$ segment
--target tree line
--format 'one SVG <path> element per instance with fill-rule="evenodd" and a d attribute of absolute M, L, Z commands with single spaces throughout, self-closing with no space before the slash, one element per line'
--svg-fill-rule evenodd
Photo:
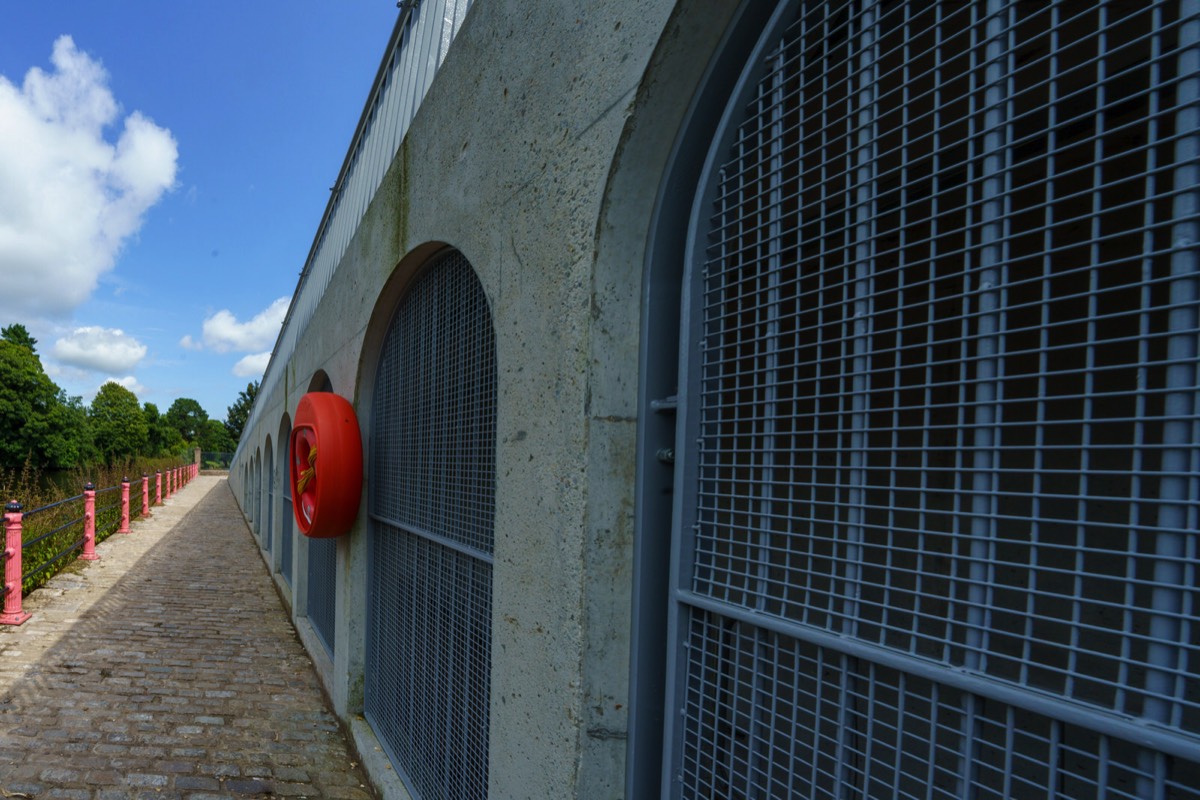
<path fill-rule="evenodd" d="M 226 420 L 213 420 L 194 398 L 178 398 L 163 414 L 154 403 L 141 404 L 133 392 L 112 380 L 103 385 L 87 407 L 79 396 L 69 396 L 46 375 L 36 349 L 37 342 L 22 324 L 12 324 L 0 330 L 0 467 L 19 468 L 27 464 L 44 469 L 69 469 L 103 463 L 110 465 L 141 457 L 155 458 L 183 454 L 196 447 L 209 452 L 232 452 L 237 445 L 259 385 L 252 381 L 229 408 Z"/>

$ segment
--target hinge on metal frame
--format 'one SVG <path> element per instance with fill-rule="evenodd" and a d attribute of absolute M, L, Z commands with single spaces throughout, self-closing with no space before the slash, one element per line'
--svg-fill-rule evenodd
<path fill-rule="evenodd" d="M 650 406 L 651 410 L 656 413 L 675 413 L 678 406 L 678 395 L 673 395 L 668 397 L 654 400 L 651 401 Z"/>
<path fill-rule="evenodd" d="M 652 400 L 650 403 L 650 409 L 655 413 L 674 415 L 677 411 L 678 403 L 678 395 L 673 395 L 668 397 Z M 664 464 L 671 465 L 675 463 L 675 447 L 661 447 L 656 450 L 655 455 L 658 461 Z"/>

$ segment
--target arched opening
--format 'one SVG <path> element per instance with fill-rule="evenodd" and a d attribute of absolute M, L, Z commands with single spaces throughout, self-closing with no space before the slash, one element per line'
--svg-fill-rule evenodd
<path fill-rule="evenodd" d="M 276 446 L 277 454 L 275 483 L 279 487 L 280 503 L 279 521 L 280 533 L 280 572 L 287 584 L 292 585 L 294 550 L 294 538 L 292 496 L 292 490 L 289 474 L 291 425 L 289 416 L 285 413 L 281 419 Z"/>
<path fill-rule="evenodd" d="M 445 250 L 407 285 L 384 336 L 375 373 L 368 445 L 370 542 L 364 713 L 397 769 L 417 796 L 485 797 L 487 792 L 491 640 L 491 587 L 495 483 L 496 371 L 494 334 L 487 299 L 471 266 L 461 253 Z"/>
<path fill-rule="evenodd" d="M 969 796 L 989 787 L 1012 797 L 1052 792 L 1147 797 L 1189 793 L 1199 780 L 1200 681 L 1196 673 L 1194 584 L 1178 560 L 1198 546 L 1200 414 L 1196 388 L 1200 269 L 1194 246 L 1181 256 L 1175 242 L 1194 239 L 1198 32 L 1179 3 L 1029 4 L 1001 0 L 956 4 L 785 1 L 723 74 L 719 125 L 702 129 L 703 153 L 681 148 L 699 182 L 683 195 L 687 213 L 665 211 L 658 227 L 665 247 L 650 269 L 679 282 L 679 326 L 664 330 L 650 309 L 645 337 L 676 343 L 677 385 L 648 398 L 643 410 L 672 420 L 643 449 L 671 454 L 666 653 L 663 796 Z M 646 468 L 643 487 L 663 477 Z"/>
<path fill-rule="evenodd" d="M 306 614 L 310 624 L 331 657 L 335 653 L 336 625 L 335 619 L 337 580 L 337 538 L 306 538 L 307 556 L 307 591 Z M 333 392 L 332 382 L 324 370 L 318 370 L 309 382 L 308 392 Z"/>
<path fill-rule="evenodd" d="M 261 450 L 256 447 L 253 463 L 253 496 L 252 500 L 254 532 L 261 542 L 261 530 L 262 510 L 261 506 L 262 490 L 261 457 Z"/>
<path fill-rule="evenodd" d="M 268 560 L 272 565 L 272 571 L 274 571 L 274 543 L 273 539 L 274 521 L 274 511 L 276 487 L 276 475 L 273 467 L 274 461 L 273 457 L 274 451 L 269 435 L 265 442 L 264 449 L 265 459 L 263 469 L 263 482 L 264 486 L 263 503 L 263 547 L 270 554 Z"/>

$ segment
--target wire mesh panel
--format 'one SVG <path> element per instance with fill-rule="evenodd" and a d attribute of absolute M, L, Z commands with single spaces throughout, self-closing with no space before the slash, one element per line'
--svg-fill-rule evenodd
<path fill-rule="evenodd" d="M 784 3 L 735 96 L 703 180 L 691 250 L 682 428 L 684 504 L 676 614 L 675 694 L 680 719 L 669 741 L 668 782 L 679 797 L 787 796 L 785 785 L 805 796 L 1200 797 L 1200 632 L 1195 571 L 1200 500 L 1200 393 L 1197 389 L 1200 289 L 1196 247 L 1200 132 L 1200 4 L 1191 1 L 906 3 L 844 0 Z"/>
<path fill-rule="evenodd" d="M 261 503 L 262 489 L 261 456 L 260 452 L 256 451 L 253 470 L 254 474 L 253 483 L 253 523 L 254 533 L 261 538 L 261 526 L 262 514 Z"/>
<path fill-rule="evenodd" d="M 481 798 L 487 795 L 488 712 L 490 677 L 491 566 L 494 534 L 496 375 L 494 335 L 486 298 L 469 262 L 458 252 L 440 258 L 417 279 L 400 304 L 385 339 L 377 371 L 370 439 L 371 562 L 365 714 L 412 792 L 422 798 Z"/>
<path fill-rule="evenodd" d="M 290 586 L 292 582 L 293 568 L 292 569 L 294 536 L 293 531 L 293 515 L 291 481 L 288 473 L 290 460 L 290 436 L 284 430 L 278 443 L 280 454 L 277 460 L 278 475 L 276 480 L 281 488 L 280 537 L 280 567 L 281 575 Z"/>
<path fill-rule="evenodd" d="M 265 491 L 264 498 L 264 547 L 268 552 L 273 554 L 273 534 L 274 510 L 276 491 L 276 475 L 273 465 L 273 450 L 268 441 L 266 448 L 264 472 Z"/>
<path fill-rule="evenodd" d="M 336 539 L 308 538 L 307 543 L 308 548 L 307 571 L 307 617 L 330 655 L 335 652 L 335 603 L 336 581 Z"/>

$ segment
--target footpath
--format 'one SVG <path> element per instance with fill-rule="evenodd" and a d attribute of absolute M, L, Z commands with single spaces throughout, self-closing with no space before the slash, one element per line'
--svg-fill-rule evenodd
<path fill-rule="evenodd" d="M 155 798 L 305 797 L 368 800 L 374 797 L 327 704 L 315 672 L 292 627 L 225 478 L 201 475 L 152 512 L 152 518 L 133 522 L 131 534 L 115 534 L 97 547 L 98 562 L 79 562 L 24 599 L 32 618 L 19 627 L 0 625 L 0 798 L 77 798 L 84 800 Z"/>

